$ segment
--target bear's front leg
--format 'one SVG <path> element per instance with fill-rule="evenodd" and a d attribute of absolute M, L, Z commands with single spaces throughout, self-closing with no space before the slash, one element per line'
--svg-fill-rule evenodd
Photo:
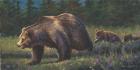
<path fill-rule="evenodd" d="M 41 62 L 41 59 L 43 55 L 44 51 L 44 47 L 42 46 L 36 46 L 32 48 L 32 52 L 31 55 L 32 53 L 32 58 L 30 62 L 28 62 L 29 65 L 33 65 L 37 64 Z"/>

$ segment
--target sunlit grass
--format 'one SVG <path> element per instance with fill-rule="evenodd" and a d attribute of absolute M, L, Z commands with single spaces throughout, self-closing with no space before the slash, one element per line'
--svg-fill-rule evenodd
<path fill-rule="evenodd" d="M 9 37 L 0 37 L 0 47 L 2 52 L 11 52 L 22 51 L 26 51 L 30 49 L 24 49 L 24 50 L 20 48 L 17 47 L 16 44 L 18 40 L 18 37 L 14 36 L 16 37 L 11 36 Z"/>

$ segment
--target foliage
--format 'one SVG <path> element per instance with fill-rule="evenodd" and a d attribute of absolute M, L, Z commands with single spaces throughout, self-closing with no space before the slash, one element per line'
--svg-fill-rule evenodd
<path fill-rule="evenodd" d="M 140 1 L 138 0 L 99 0 L 39 0 L 41 3 L 42 4 L 36 3 L 36 0 L 23 0 L 27 3 L 25 5 L 21 6 L 23 3 L 24 5 L 23 1 L 19 0 L 0 0 L 0 33 L 4 33 L 6 35 L 14 35 L 18 34 L 20 29 L 24 26 L 30 25 L 34 23 L 36 19 L 40 16 L 58 15 L 58 14 L 66 12 L 71 13 L 79 17 L 86 22 L 85 24 L 90 25 L 94 25 L 113 26 L 119 26 L 136 25 L 134 24 L 139 25 L 140 21 L 139 22 L 140 18 Z M 39 4 L 36 6 L 34 5 Z"/>

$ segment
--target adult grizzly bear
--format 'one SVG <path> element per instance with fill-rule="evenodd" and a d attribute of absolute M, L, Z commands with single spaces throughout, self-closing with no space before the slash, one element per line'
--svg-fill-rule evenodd
<path fill-rule="evenodd" d="M 96 30 L 96 38 L 95 43 L 100 42 L 98 41 L 102 41 L 115 42 L 120 42 L 121 44 L 121 39 L 118 37 L 120 36 L 118 36 L 114 33 L 110 31 L 98 30 Z"/>
<path fill-rule="evenodd" d="M 59 57 L 58 61 L 62 61 L 68 59 L 70 59 L 71 55 L 71 53 L 72 49 L 83 50 L 85 50 L 86 49 L 91 51 L 93 47 L 92 42 L 90 39 L 88 34 L 83 23 L 82 23 L 80 19 L 79 19 L 73 15 L 68 13 L 64 13 L 57 16 L 44 16 L 38 19 L 35 24 L 23 28 L 21 33 L 19 37 L 19 42 L 17 44 L 19 47 L 24 48 L 32 48 L 32 58 L 30 62 L 29 63 L 30 65 L 34 64 L 38 64 L 41 60 L 43 54 L 44 46 L 46 46 L 52 48 L 56 48 L 58 52 L 59 56 Z"/>

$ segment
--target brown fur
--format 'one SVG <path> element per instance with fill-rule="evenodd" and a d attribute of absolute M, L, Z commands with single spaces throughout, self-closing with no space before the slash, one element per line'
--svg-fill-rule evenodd
<path fill-rule="evenodd" d="M 124 38 L 124 42 L 133 41 L 140 40 L 140 36 L 135 36 L 131 34 L 127 34 L 129 35 L 125 35 Z"/>
<path fill-rule="evenodd" d="M 43 54 L 44 46 L 50 47 L 52 48 L 56 48 L 59 54 L 59 61 L 64 61 L 62 60 L 70 59 L 71 55 L 72 48 L 73 49 L 80 50 L 84 50 L 86 49 L 91 51 L 93 47 L 92 42 L 89 37 L 84 25 L 81 21 L 81 20 L 74 16 L 74 15 L 68 13 L 64 13 L 57 16 L 44 16 L 41 18 L 34 24 L 30 26 L 23 28 L 21 33 L 19 37 L 19 42 L 17 43 L 19 47 L 24 48 L 32 48 L 32 59 L 30 63 L 28 64 L 36 64 L 40 62 Z"/>
<path fill-rule="evenodd" d="M 97 31 L 96 32 L 96 38 L 95 43 L 100 42 L 98 41 L 102 41 L 115 42 L 121 42 L 121 39 L 118 37 L 120 36 L 118 36 L 114 33 L 109 31 L 99 30 Z"/>

